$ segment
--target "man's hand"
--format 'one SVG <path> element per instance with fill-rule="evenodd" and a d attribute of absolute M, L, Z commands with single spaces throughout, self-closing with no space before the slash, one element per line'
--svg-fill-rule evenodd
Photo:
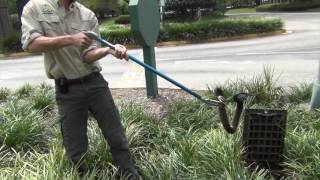
<path fill-rule="evenodd" d="M 71 35 L 72 39 L 74 45 L 80 48 L 81 48 L 81 50 L 88 48 L 92 43 L 92 39 L 88 37 L 85 33 L 81 32 L 76 34 Z"/>
<path fill-rule="evenodd" d="M 108 47 L 101 48 L 97 48 L 93 49 L 85 54 L 83 57 L 84 61 L 85 62 L 89 64 L 96 61 L 101 58 L 109 54 L 111 54 L 115 57 L 119 59 L 124 59 L 127 61 L 129 60 L 128 53 L 127 55 L 127 50 L 125 46 L 118 44 L 116 45 L 115 46 L 115 50 L 112 49 Z"/>
<path fill-rule="evenodd" d="M 114 49 L 112 53 L 116 58 L 121 59 L 125 59 L 127 61 L 129 60 L 126 47 L 122 45 L 118 44 L 115 45 L 115 51 Z"/>

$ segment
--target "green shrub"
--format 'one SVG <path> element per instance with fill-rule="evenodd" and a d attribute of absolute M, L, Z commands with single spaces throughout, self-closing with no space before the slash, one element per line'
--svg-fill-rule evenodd
<path fill-rule="evenodd" d="M 246 19 L 229 19 L 213 20 L 203 21 L 191 23 L 174 23 L 165 25 L 161 28 L 158 39 L 158 42 L 184 40 L 197 41 L 206 40 L 210 38 L 214 38 L 229 37 L 256 33 L 260 33 L 271 32 L 279 30 L 283 28 L 283 22 L 279 19 L 253 19 L 250 18 Z M 102 37 L 107 39 L 113 43 L 128 44 L 135 45 L 138 43 L 134 38 L 132 33 L 129 28 L 118 28 L 118 30 L 102 29 L 101 33 Z"/>
<path fill-rule="evenodd" d="M 120 15 L 120 16 L 116 18 L 118 19 L 115 19 L 115 24 L 130 24 L 130 16 L 128 15 Z"/>
<path fill-rule="evenodd" d="M 307 2 L 305 1 L 300 1 L 289 3 L 270 4 L 266 4 L 258 6 L 256 9 L 256 10 L 261 12 L 264 11 L 300 11 L 312 8 L 320 7 L 320 2 L 315 0 L 307 0 Z"/>
<path fill-rule="evenodd" d="M 21 34 L 19 33 L 13 33 L 5 37 L 0 40 L 0 51 L 3 53 L 17 52 L 22 51 L 21 38 Z"/>
<path fill-rule="evenodd" d="M 132 31 L 128 28 L 119 28 L 115 30 L 102 30 L 101 32 L 101 36 L 106 39 L 112 43 L 117 44 L 126 44 L 124 45 L 131 44 L 137 44 L 135 39 L 134 39 Z"/>

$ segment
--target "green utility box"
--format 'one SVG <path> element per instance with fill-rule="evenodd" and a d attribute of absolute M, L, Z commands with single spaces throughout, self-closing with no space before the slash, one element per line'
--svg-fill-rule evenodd
<path fill-rule="evenodd" d="M 145 63 L 155 68 L 156 68 L 155 54 L 154 47 L 156 43 L 160 29 L 160 22 L 159 5 L 157 0 L 130 0 L 129 7 L 131 26 L 131 28 L 140 45 L 142 45 L 144 54 L 144 59 Z M 157 76 L 149 71 L 145 71 L 146 76 L 147 96 L 150 97 L 155 97 L 158 95 Z"/>

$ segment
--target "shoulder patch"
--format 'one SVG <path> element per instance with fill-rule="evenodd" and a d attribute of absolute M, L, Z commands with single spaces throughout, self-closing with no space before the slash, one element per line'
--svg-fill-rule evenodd
<path fill-rule="evenodd" d="M 54 13 L 54 9 L 48 4 L 41 4 L 40 7 L 41 13 L 45 15 L 52 15 Z"/>
<path fill-rule="evenodd" d="M 30 0 L 30 1 L 32 4 L 33 9 L 39 13 L 39 14 L 46 15 L 51 15 L 55 13 L 55 8 L 54 8 L 52 3 L 51 0 Z"/>

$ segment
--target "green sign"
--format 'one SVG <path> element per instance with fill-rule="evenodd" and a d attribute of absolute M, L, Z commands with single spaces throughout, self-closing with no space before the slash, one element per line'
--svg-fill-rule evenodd
<path fill-rule="evenodd" d="M 129 7 L 130 16 L 131 22 L 131 28 L 134 33 L 138 39 L 139 43 L 140 43 L 144 46 L 154 46 L 157 40 L 160 28 L 160 20 L 159 7 L 158 0 L 130 0 Z"/>
<path fill-rule="evenodd" d="M 131 28 L 139 42 L 143 46 L 144 62 L 154 68 L 156 68 L 154 45 L 155 45 L 157 40 L 160 28 L 160 20 L 159 7 L 158 0 L 130 0 L 129 7 L 131 26 Z M 158 95 L 157 76 L 151 72 L 145 71 L 146 82 L 147 96 L 155 98 Z"/>

